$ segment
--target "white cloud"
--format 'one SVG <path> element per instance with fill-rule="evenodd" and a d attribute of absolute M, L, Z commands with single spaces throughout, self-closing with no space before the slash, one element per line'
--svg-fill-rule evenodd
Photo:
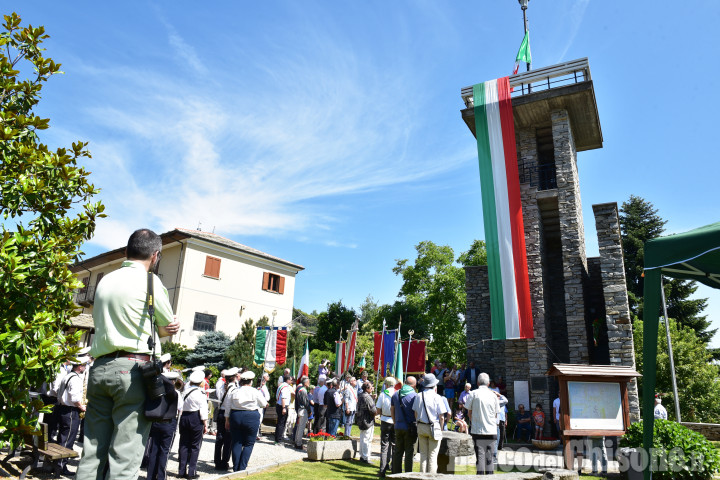
<path fill-rule="evenodd" d="M 576 37 L 579 32 L 585 13 L 590 2 L 590 0 L 573 0 L 567 14 L 567 25 L 566 42 L 558 58 L 557 63 L 558 63 L 564 60 Z"/>
<path fill-rule="evenodd" d="M 342 215 L 335 207 L 349 195 L 382 189 L 398 184 L 429 178 L 456 167 L 468 158 L 464 152 L 435 152 L 418 123 L 418 112 L 423 106 L 419 84 L 402 70 L 377 72 L 369 60 L 326 39 L 315 38 L 310 48 L 315 55 L 256 55 L 241 65 L 245 75 L 207 72 L 216 79 L 212 84 L 178 80 L 173 74 L 126 66 L 107 69 L 96 67 L 82 69 L 88 76 L 102 78 L 104 91 L 87 111 L 95 125 L 92 137 L 94 182 L 103 189 L 101 196 L 111 220 L 101 221 L 94 241 L 108 247 L 119 245 L 114 236 L 124 227 L 127 232 L 144 225 L 164 231 L 180 226 L 194 228 L 199 222 L 223 235 L 293 234 L 331 236 L 331 227 Z M 322 244 L 341 246 L 331 240 L 319 239 Z M 178 36 L 177 49 L 186 45 Z"/>

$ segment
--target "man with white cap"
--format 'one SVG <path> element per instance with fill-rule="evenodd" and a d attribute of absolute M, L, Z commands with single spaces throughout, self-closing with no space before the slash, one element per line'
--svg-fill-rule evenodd
<path fill-rule="evenodd" d="M 161 355 L 159 361 L 160 359 L 161 365 L 162 363 L 163 372 L 168 372 L 170 371 L 171 363 L 172 358 L 170 353 L 166 353 L 162 355 Z"/>
<path fill-rule="evenodd" d="M 418 436 L 418 444 L 420 455 L 420 471 L 426 473 L 437 473 L 437 458 L 439 451 L 440 442 L 433 433 L 438 431 L 442 432 L 445 414 L 448 413 L 444 403 L 436 391 L 438 380 L 431 372 L 424 376 L 421 386 L 422 390 L 414 399 L 413 408 L 417 422 Z"/>
<path fill-rule="evenodd" d="M 72 450 L 78 431 L 80 423 L 80 412 L 85 412 L 86 408 L 82 403 L 83 393 L 83 377 L 89 357 L 85 356 L 79 356 L 76 361 L 72 361 L 72 369 L 70 373 L 65 376 L 58 390 L 58 403 L 57 407 L 58 419 L 58 443 L 59 445 Z M 73 475 L 67 468 L 67 459 L 61 459 L 58 463 L 62 475 Z"/>
<path fill-rule="evenodd" d="M 167 290 L 158 276 L 151 273 L 159 263 L 162 247 L 161 237 L 149 229 L 139 229 L 130 236 L 125 252 L 127 258 L 119 269 L 104 276 L 96 289 L 93 308 L 95 332 L 90 354 L 95 360 L 88 383 L 88 405 L 83 453 L 76 476 L 76 480 L 95 480 L 100 472 L 108 470 L 107 477 L 115 479 L 136 478 L 151 425 L 144 415 L 146 394 L 140 365 L 150 360 L 152 338 L 157 346 L 160 337 L 171 336 L 179 331 L 179 322 L 175 321 Z M 147 305 L 149 284 L 154 291 L 154 328 L 149 316 Z"/>
<path fill-rule="evenodd" d="M 239 369 L 235 367 L 223 371 L 225 383 L 218 397 L 219 401 L 216 420 L 217 424 L 217 434 L 215 444 L 215 448 L 214 461 L 216 470 L 227 471 L 229 468 L 229 462 L 231 455 L 232 442 L 230 432 L 225 429 L 225 406 L 228 402 L 227 397 L 233 392 L 236 387 L 236 378 Z"/>
<path fill-rule="evenodd" d="M 147 480 L 165 480 L 167 477 L 167 463 L 169 452 L 177 426 L 177 416 L 169 422 L 153 422 L 149 437 L 150 448 L 148 452 L 147 475 Z M 167 371 L 162 374 L 174 383 L 181 376 L 178 372 Z M 183 401 L 178 401 L 178 413 L 182 412 Z"/>
<path fill-rule="evenodd" d="M 256 375 L 249 370 L 242 373 L 239 380 L 240 387 L 233 390 L 229 395 L 224 407 L 225 417 L 225 429 L 231 432 L 232 439 L 233 471 L 241 471 L 246 469 L 255 444 L 260 423 L 260 417 L 259 410 L 267 407 L 267 401 L 258 389 L 252 387 L 252 381 Z"/>
<path fill-rule="evenodd" d="M 207 431 L 208 413 L 208 404 L 207 397 L 201 386 L 205 379 L 204 370 L 194 370 L 189 377 L 189 386 L 183 396 L 183 410 L 179 424 L 180 439 L 178 452 L 179 460 L 179 478 L 195 479 L 199 477 L 196 471 L 197 462 L 204 435 Z"/>

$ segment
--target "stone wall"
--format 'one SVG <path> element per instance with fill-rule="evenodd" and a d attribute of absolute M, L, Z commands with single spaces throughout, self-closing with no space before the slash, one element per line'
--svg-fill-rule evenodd
<path fill-rule="evenodd" d="M 608 335 L 609 359 L 611 365 L 619 365 L 635 367 L 635 357 L 632 328 L 631 324 L 619 222 L 617 203 L 593 204 L 601 263 L 601 272 L 604 296 L 605 310 L 605 317 Z M 640 417 L 640 411 L 637 384 L 634 379 L 628 386 L 628 392 L 631 421 L 638 421 Z"/>
<path fill-rule="evenodd" d="M 492 341 L 491 326 L 490 297 L 487 265 L 465 267 L 467 301 L 466 305 L 467 361 L 474 361 L 477 368 L 488 373 L 493 378 L 497 375 L 502 375 L 505 379 L 504 362 L 504 341 Z"/>
<path fill-rule="evenodd" d="M 553 110 L 551 114 L 552 132 L 555 156 L 558 202 L 564 271 L 565 305 L 570 363 L 586 364 L 590 361 L 587 346 L 588 334 L 585 317 L 584 296 L 584 285 L 587 275 L 587 268 L 584 238 L 584 232 L 575 147 L 568 114 L 566 110 Z"/>
<path fill-rule="evenodd" d="M 720 424 L 693 423 L 689 422 L 681 422 L 682 425 L 694 431 L 703 435 L 707 440 L 714 441 L 720 441 Z"/>

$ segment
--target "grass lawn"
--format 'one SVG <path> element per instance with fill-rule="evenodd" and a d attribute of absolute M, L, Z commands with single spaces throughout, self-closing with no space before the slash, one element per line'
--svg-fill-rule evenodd
<path fill-rule="evenodd" d="M 255 480 L 301 480 L 334 479 L 362 480 L 378 478 L 378 461 L 368 464 L 356 460 L 316 462 L 304 460 L 256 474 L 250 476 Z M 463 470 L 459 470 L 455 474 L 464 475 L 475 474 L 474 467 L 468 467 Z M 600 480 L 601 477 L 586 475 L 580 475 L 583 480 Z M 419 471 L 419 465 L 416 461 L 413 471 Z"/>

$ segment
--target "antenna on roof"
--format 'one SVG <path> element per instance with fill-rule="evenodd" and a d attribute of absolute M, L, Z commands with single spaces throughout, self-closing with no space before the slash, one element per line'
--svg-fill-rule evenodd
<path fill-rule="evenodd" d="M 198 225 L 196 229 L 198 231 L 202 231 L 201 228 L 201 222 L 198 222 Z"/>

